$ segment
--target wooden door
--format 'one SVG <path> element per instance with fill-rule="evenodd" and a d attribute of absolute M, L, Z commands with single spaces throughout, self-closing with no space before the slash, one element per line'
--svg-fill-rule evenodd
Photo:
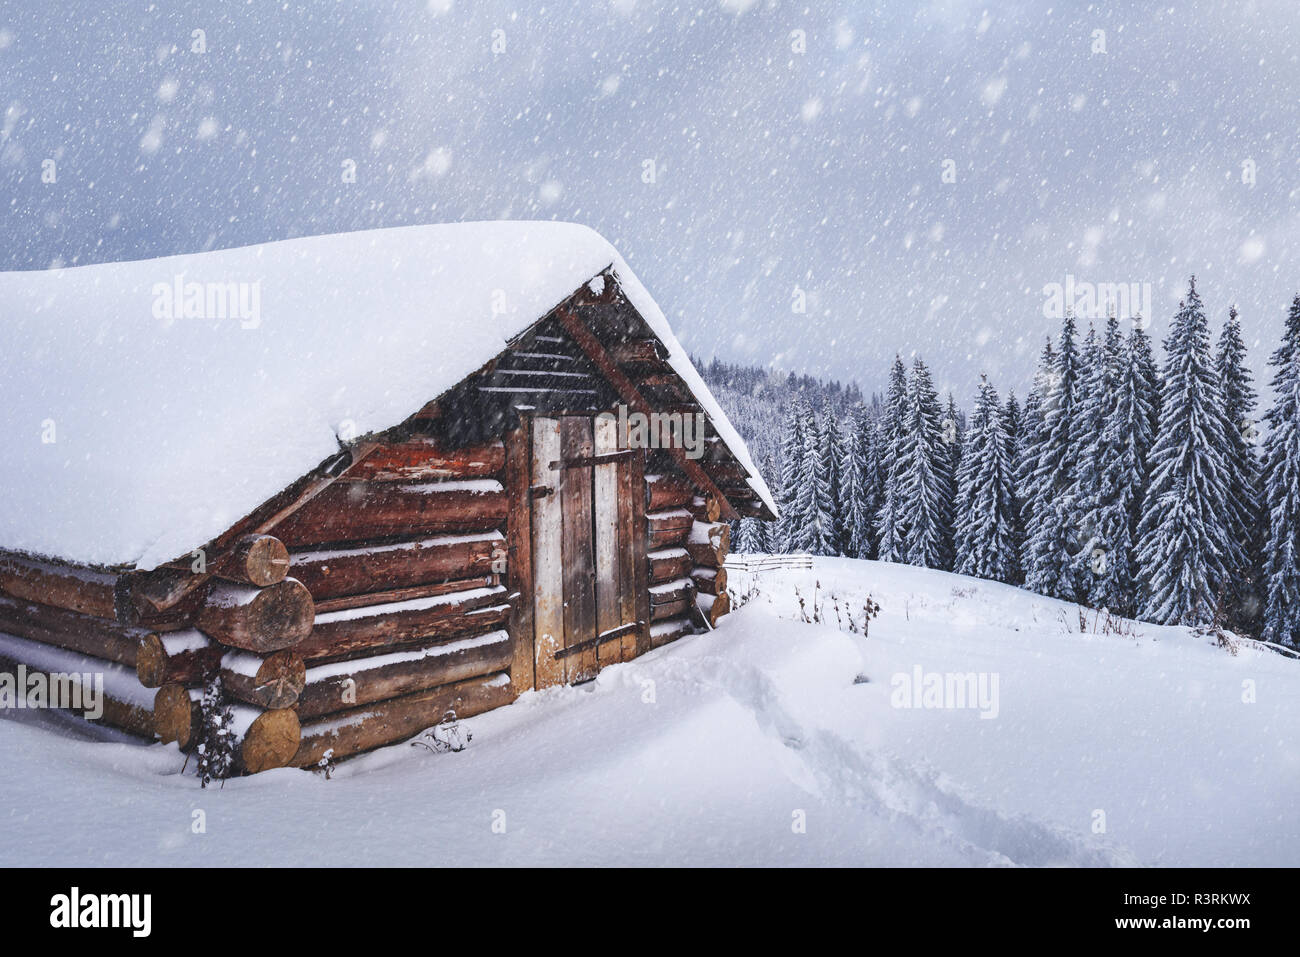
<path fill-rule="evenodd" d="M 535 417 L 533 421 L 532 462 L 532 544 L 533 548 L 535 681 L 538 688 L 590 679 L 606 664 L 631 659 L 643 646 L 648 615 L 642 614 L 639 591 L 645 591 L 644 500 L 641 452 L 619 449 L 614 421 L 586 416 Z"/>

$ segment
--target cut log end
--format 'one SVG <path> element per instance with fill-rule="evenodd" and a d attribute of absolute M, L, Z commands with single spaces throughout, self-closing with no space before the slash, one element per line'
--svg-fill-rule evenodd
<path fill-rule="evenodd" d="M 160 635 L 154 631 L 140 637 L 136 655 L 136 670 L 138 679 L 145 688 L 158 688 L 165 682 L 168 662 L 168 655 Z"/>
<path fill-rule="evenodd" d="M 258 703 L 269 709 L 278 709 L 290 707 L 297 702 L 306 684 L 306 670 L 304 661 L 296 651 L 283 650 L 271 654 L 262 663 L 253 679 L 254 687 L 260 699 Z"/>
<path fill-rule="evenodd" d="M 190 748 L 200 725 L 198 703 L 192 700 L 187 690 L 181 684 L 169 683 L 160 687 L 154 698 L 154 728 L 156 736 L 164 743 L 175 741 L 183 749 Z"/>
<path fill-rule="evenodd" d="M 725 592 L 715 597 L 708 607 L 703 609 L 705 616 L 709 622 L 710 626 L 716 627 L 720 619 L 730 612 L 730 601 L 728 593 Z"/>
<path fill-rule="evenodd" d="M 296 645 L 311 633 L 315 615 L 314 602 L 306 586 L 291 577 L 251 594 L 241 593 L 238 586 L 225 586 L 214 590 L 198 619 L 199 628 L 224 645 L 266 654 Z"/>
<path fill-rule="evenodd" d="M 255 535 L 241 540 L 234 550 L 230 575 L 237 580 L 259 587 L 265 587 L 279 583 L 285 579 L 291 566 L 288 550 L 279 539 L 269 535 Z"/>
<path fill-rule="evenodd" d="M 253 721 L 245 735 L 240 748 L 240 758 L 243 768 L 251 774 L 288 765 L 298 751 L 301 735 L 300 723 L 296 713 L 286 709 L 277 709 L 264 712 Z"/>

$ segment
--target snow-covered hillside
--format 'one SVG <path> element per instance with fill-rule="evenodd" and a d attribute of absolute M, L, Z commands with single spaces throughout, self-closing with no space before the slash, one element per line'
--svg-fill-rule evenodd
<path fill-rule="evenodd" d="M 464 723 L 474 736 L 467 750 L 447 755 L 401 744 L 344 764 L 330 779 L 285 769 L 201 791 L 174 747 L 91 743 L 16 720 L 0 721 L 0 783 L 8 810 L 0 864 L 394 864 L 1297 865 L 1300 844 L 1291 809 L 1300 785 L 1300 662 L 1245 646 L 1234 656 L 1183 630 L 1137 625 L 1129 635 L 1081 632 L 1078 609 L 1013 588 L 921 568 L 819 558 L 812 571 L 762 573 L 755 596 L 711 635 L 688 638 L 628 664 L 608 668 L 590 685 L 527 694 L 514 705 Z M 913 675 L 973 673 L 998 693 L 978 709 L 898 708 L 895 675 Z M 884 607 L 866 639 L 835 618 L 860 612 L 868 594 Z M 810 615 L 815 594 L 828 625 L 800 621 L 796 587 Z M 196 809 L 204 812 L 207 833 L 193 833 Z M 734 588 L 748 591 L 747 575 L 734 574 Z"/>

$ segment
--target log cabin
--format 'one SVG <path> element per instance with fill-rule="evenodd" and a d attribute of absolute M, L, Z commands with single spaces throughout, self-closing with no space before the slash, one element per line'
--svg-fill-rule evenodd
<path fill-rule="evenodd" d="M 102 722 L 139 737 L 192 747 L 200 718 L 200 690 L 216 673 L 233 708 L 241 770 L 316 766 L 413 737 L 451 712 L 462 719 L 506 704 L 528 691 L 590 680 L 602 668 L 714 626 L 730 607 L 724 561 L 731 518 L 775 518 L 773 499 L 746 450 L 649 295 L 613 247 L 584 226 L 552 223 L 467 223 L 321 236 L 137 262 L 0 275 L 0 301 L 6 303 L 3 498 L 0 508 L 0 669 L 104 675 Z M 653 443 L 626 426 L 632 421 L 694 424 Z"/>

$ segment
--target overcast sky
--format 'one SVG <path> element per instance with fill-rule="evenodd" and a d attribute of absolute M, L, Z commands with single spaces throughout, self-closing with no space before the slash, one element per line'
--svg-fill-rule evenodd
<path fill-rule="evenodd" d="M 1043 336 L 1057 325 L 1042 314 L 1047 283 L 1150 283 L 1158 339 L 1194 271 L 1215 326 L 1236 301 L 1259 370 L 1300 282 L 1300 9 L 1296 0 L 1143 3 L 997 2 L 794 3 L 700 0 L 696 4 L 426 2 L 7 2 L 0 9 L 0 183 L 4 184 L 0 269 L 27 269 L 146 257 L 319 233 L 413 223 L 506 218 L 570 219 L 591 225 L 618 246 L 694 352 L 880 385 L 894 351 L 922 354 L 965 404 L 981 371 L 1022 394 Z M 806 294 L 806 312 L 794 312 L 797 289 Z"/>

